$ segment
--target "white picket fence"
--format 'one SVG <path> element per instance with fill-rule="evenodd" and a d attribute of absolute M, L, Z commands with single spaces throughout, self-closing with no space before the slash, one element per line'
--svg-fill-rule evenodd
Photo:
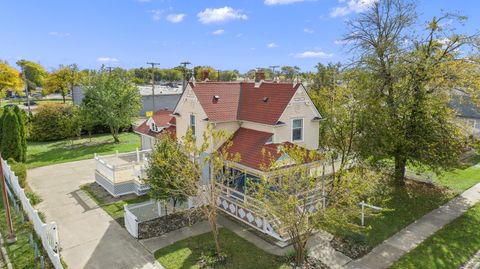
<path fill-rule="evenodd" d="M 8 184 L 13 190 L 13 191 L 20 201 L 23 209 L 27 214 L 29 219 L 33 224 L 34 229 L 38 236 L 41 238 L 42 244 L 48 255 L 53 265 L 57 269 L 64 269 L 60 258 L 59 247 L 60 249 L 59 243 L 57 226 L 55 222 L 43 223 L 36 209 L 31 204 L 23 189 L 20 185 L 17 177 L 11 169 L 6 160 L 1 159 L 3 167 L 4 175 Z"/>

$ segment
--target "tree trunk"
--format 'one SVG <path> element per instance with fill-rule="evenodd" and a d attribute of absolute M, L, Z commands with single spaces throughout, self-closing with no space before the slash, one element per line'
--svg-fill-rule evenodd
<path fill-rule="evenodd" d="M 294 250 L 295 250 L 295 260 L 296 266 L 300 266 L 304 264 L 306 258 L 305 255 L 305 249 L 306 241 L 304 242 L 301 238 L 302 236 L 298 234 L 296 234 L 296 235 L 292 237 Z"/>
<path fill-rule="evenodd" d="M 62 94 L 63 104 L 67 103 L 66 102 L 66 95 L 62 90 Z"/>
<path fill-rule="evenodd" d="M 118 129 L 113 127 L 110 127 L 111 133 L 114 139 L 115 144 L 116 143 L 119 143 L 120 141 L 118 137 Z"/>
<path fill-rule="evenodd" d="M 211 228 L 215 243 L 215 251 L 217 255 L 219 255 L 221 251 L 219 240 L 219 237 L 217 223 L 216 215 L 215 213 L 211 213 L 209 214 L 208 215 L 208 220 L 210 224 Z"/>
<path fill-rule="evenodd" d="M 404 186 L 405 185 L 405 181 L 406 161 L 406 157 L 405 157 L 401 155 L 396 155 L 395 158 L 395 163 L 394 178 L 396 185 L 400 186 Z"/>

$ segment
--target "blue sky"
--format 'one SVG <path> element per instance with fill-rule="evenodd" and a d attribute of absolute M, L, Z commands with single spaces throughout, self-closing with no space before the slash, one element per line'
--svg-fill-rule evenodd
<path fill-rule="evenodd" d="M 348 51 L 338 42 L 346 30 L 344 21 L 355 16 L 365 8 L 361 1 L 369 2 L 374 0 L 246 0 L 238 1 L 217 0 L 70 0 L 1 0 L 0 5 L 0 58 L 13 63 L 18 59 L 23 58 L 40 62 L 49 70 L 61 64 L 77 63 L 82 68 L 97 68 L 103 63 L 109 66 L 134 67 L 146 66 L 147 61 L 161 62 L 161 67 L 172 67 L 187 59 L 195 65 L 209 65 L 219 69 L 237 69 L 243 72 L 256 67 L 275 65 L 296 65 L 305 70 L 313 70 L 317 62 L 349 61 Z M 425 21 L 443 10 L 458 11 L 470 18 L 462 30 L 472 33 L 480 27 L 480 2 L 475 0 L 418 0 L 418 10 L 421 21 Z"/>

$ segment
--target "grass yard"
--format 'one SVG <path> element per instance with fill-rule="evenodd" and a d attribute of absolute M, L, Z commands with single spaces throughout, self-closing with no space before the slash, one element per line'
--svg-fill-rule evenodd
<path fill-rule="evenodd" d="M 13 224 L 17 240 L 14 244 L 6 244 L 5 246 L 11 262 L 14 268 L 41 268 L 40 260 L 35 258 L 35 252 L 34 247 L 30 245 L 29 238 L 30 234 L 34 234 L 34 239 L 37 243 L 39 249 L 45 260 L 45 268 L 54 268 L 42 246 L 40 239 L 36 237 L 32 227 L 26 216 L 23 225 L 20 221 L 20 216 L 15 211 L 11 204 L 11 212 L 13 220 Z M 0 228 L 4 240 L 6 240 L 8 232 L 3 201 L 0 205 Z"/>
<path fill-rule="evenodd" d="M 353 245 L 362 246 L 363 250 L 356 254 L 352 254 L 346 249 L 338 249 L 343 252 L 355 258 L 362 256 L 379 244 L 419 218 L 442 205 L 452 199 L 456 194 L 448 189 L 435 187 L 429 185 L 407 181 L 407 185 L 403 188 L 392 188 L 389 192 L 378 194 L 378 201 L 384 201 L 384 203 L 373 203 L 377 206 L 389 209 L 376 216 L 365 216 L 365 222 L 366 228 L 362 229 L 356 233 L 348 230 L 343 230 L 327 228 L 332 234 L 342 237 Z M 360 224 L 360 216 L 361 212 L 359 206 L 358 219 L 354 220 L 357 224 Z M 389 198 L 389 200 L 384 199 Z"/>
<path fill-rule="evenodd" d="M 111 196 L 105 189 L 96 183 L 91 183 L 81 186 L 81 189 L 87 193 L 100 207 L 104 210 L 116 221 L 124 228 L 124 204 L 132 204 L 144 202 L 149 200 L 150 198 L 147 194 L 139 197 L 134 194 L 125 196 L 115 197 Z"/>
<path fill-rule="evenodd" d="M 137 148 L 140 148 L 140 137 L 133 133 L 120 133 L 120 143 L 114 143 L 112 136 L 110 134 L 94 135 L 91 140 L 87 137 L 83 137 L 75 140 L 72 146 L 71 140 L 66 140 L 46 142 L 28 142 L 27 163 L 26 161 L 27 168 L 31 168 L 55 164 L 93 158 L 94 153 L 105 155 L 108 154 L 114 154 L 117 150 L 120 152 L 126 152 L 133 151 Z"/>
<path fill-rule="evenodd" d="M 480 155 L 476 155 L 465 162 L 462 166 L 452 171 L 447 172 L 437 177 L 436 182 L 441 185 L 446 186 L 460 193 L 480 182 Z"/>
<path fill-rule="evenodd" d="M 480 219 L 480 204 L 477 204 L 461 216 L 450 223 L 437 232 L 411 251 L 405 255 L 390 268 L 395 269 L 410 269 L 418 268 L 441 269 L 456 269 L 469 260 L 480 248 L 480 231 L 479 227 Z"/>
<path fill-rule="evenodd" d="M 412 182 L 408 182 L 406 187 L 401 189 L 395 189 L 390 195 L 390 200 L 380 206 L 393 210 L 385 212 L 380 217 L 366 218 L 366 224 L 372 228 L 365 230 L 367 244 L 372 248 L 424 215 L 444 204 L 455 197 L 455 193 L 448 190 Z"/>
<path fill-rule="evenodd" d="M 276 256 L 265 252 L 239 236 L 228 230 L 221 228 L 220 233 L 221 246 L 227 255 L 227 262 L 223 265 L 214 268 L 240 268 L 244 269 L 253 268 L 259 269 L 276 268 L 280 268 L 284 269 L 289 268 L 283 261 L 283 257 Z M 214 248 L 214 243 L 211 233 L 208 233 L 182 240 L 155 252 L 155 258 L 167 269 L 194 268 L 200 268 L 197 264 L 200 256 L 204 253 L 211 252 Z"/>

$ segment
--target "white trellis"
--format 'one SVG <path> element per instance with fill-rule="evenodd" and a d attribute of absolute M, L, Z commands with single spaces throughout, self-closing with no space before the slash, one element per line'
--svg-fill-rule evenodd
<path fill-rule="evenodd" d="M 361 206 L 361 225 L 364 226 L 365 222 L 365 207 L 372 208 L 374 210 L 379 211 L 383 210 L 383 208 L 376 206 L 365 203 L 365 201 L 363 201 L 358 204 Z"/>

